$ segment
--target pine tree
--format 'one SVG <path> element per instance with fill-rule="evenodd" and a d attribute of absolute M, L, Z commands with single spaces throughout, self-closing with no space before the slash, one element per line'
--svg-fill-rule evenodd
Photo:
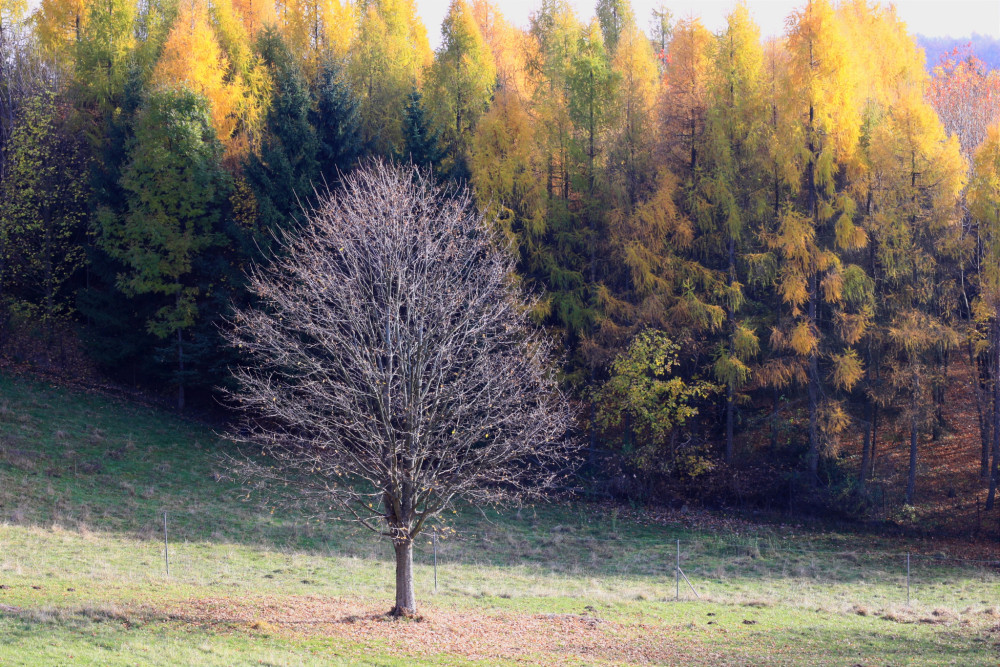
<path fill-rule="evenodd" d="M 620 36 L 623 30 L 635 25 L 635 16 L 629 0 L 598 0 L 596 7 L 596 17 L 599 23 L 606 49 L 612 56 L 616 53 Z"/>
<path fill-rule="evenodd" d="M 535 135 L 536 129 L 520 98 L 514 90 L 504 88 L 498 91 L 494 104 L 477 126 L 471 145 L 469 165 L 470 177 L 478 205 L 487 210 L 501 228 L 510 245 L 518 254 L 518 267 L 521 278 L 527 282 L 533 292 L 540 293 L 547 287 L 545 277 L 551 254 L 546 242 L 547 224 L 543 180 L 544 168 L 537 150 Z M 534 313 L 537 319 L 544 319 L 548 316 L 549 300 L 543 299 Z"/>
<path fill-rule="evenodd" d="M 992 429 L 991 458 L 987 510 L 993 509 L 1000 480 L 1000 125 L 994 125 L 988 131 L 985 139 L 976 152 L 972 180 L 970 184 L 968 196 L 972 218 L 977 222 L 983 244 L 983 259 L 979 273 L 979 294 L 975 304 L 975 317 L 988 331 L 983 347 L 989 356 L 989 364 L 992 377 Z"/>
<path fill-rule="evenodd" d="M 229 62 L 220 47 L 209 19 L 208 10 L 202 0 L 184 0 L 172 27 L 154 71 L 152 83 L 153 87 L 184 87 L 204 97 L 209 103 L 214 128 L 220 141 L 228 148 L 236 139 L 239 117 L 238 109 L 242 96 L 242 79 L 237 72 L 230 75 Z"/>
<path fill-rule="evenodd" d="M 405 140 L 403 124 L 410 93 L 414 87 L 421 88 L 425 71 L 433 59 L 425 29 L 417 16 L 412 0 L 372 0 L 359 6 L 360 15 L 357 33 L 352 45 L 348 66 L 352 90 L 358 96 L 363 126 L 364 143 L 377 153 L 385 157 L 401 154 Z"/>
<path fill-rule="evenodd" d="M 77 46 L 76 65 L 76 80 L 79 87 L 81 101 L 105 114 L 113 113 L 123 94 L 130 75 L 130 58 L 136 45 L 135 30 L 136 8 L 132 0 L 96 0 L 87 6 L 87 14 Z"/>
<path fill-rule="evenodd" d="M 88 16 L 87 3 L 82 0 L 42 0 L 34 14 L 35 28 L 40 44 L 47 54 L 59 65 L 65 67 L 72 67 L 75 57 L 77 44 L 83 36 Z"/>

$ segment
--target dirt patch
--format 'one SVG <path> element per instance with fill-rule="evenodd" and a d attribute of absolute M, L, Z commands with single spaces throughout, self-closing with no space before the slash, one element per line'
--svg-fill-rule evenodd
<path fill-rule="evenodd" d="M 359 643 L 376 643 L 399 655 L 446 654 L 476 660 L 510 660 L 535 664 L 543 654 L 545 664 L 586 661 L 605 661 L 616 664 L 696 664 L 703 658 L 710 662 L 690 641 L 670 636 L 667 630 L 642 624 L 625 626 L 587 614 L 530 614 L 496 613 L 476 615 L 459 611 L 424 608 L 417 619 L 397 620 L 387 617 L 385 601 L 343 600 L 318 596 L 243 599 L 208 598 L 178 602 L 158 611 L 173 621 L 295 637 L 336 637 Z"/>

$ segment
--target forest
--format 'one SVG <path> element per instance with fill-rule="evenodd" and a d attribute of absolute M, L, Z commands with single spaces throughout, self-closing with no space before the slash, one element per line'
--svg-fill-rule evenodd
<path fill-rule="evenodd" d="M 435 51 L 411 0 L 44 0 L 33 10 L 22 0 L 0 0 L 0 342 L 8 359 L 56 369 L 83 364 L 122 385 L 170 395 L 178 410 L 214 410 L 239 355 L 222 334 L 232 310 L 254 302 L 245 273 L 282 251 L 278 239 L 352 170 L 374 158 L 418 165 L 455 192 L 467 187 L 515 254 L 518 284 L 537 299 L 530 316 L 560 351 L 560 381 L 576 404 L 576 432 L 586 446 L 578 491 L 599 496 L 768 505 L 776 496 L 862 518 L 877 501 L 874 461 L 889 440 L 903 442 L 909 456 L 902 502 L 911 507 L 923 491 L 920 462 L 953 424 L 947 392 L 951 382 L 969 382 L 974 397 L 976 477 L 993 509 L 1000 473 L 1000 76 L 965 48 L 930 63 L 892 7 L 861 0 L 809 0 L 787 18 L 785 35 L 764 40 L 747 5 L 737 5 L 720 33 L 663 9 L 637 17 L 626 0 L 598 0 L 593 19 L 577 16 L 566 0 L 540 0 L 526 29 L 510 24 L 492 0 L 452 0 Z M 847 465 L 846 446 L 860 449 L 860 460 Z"/>

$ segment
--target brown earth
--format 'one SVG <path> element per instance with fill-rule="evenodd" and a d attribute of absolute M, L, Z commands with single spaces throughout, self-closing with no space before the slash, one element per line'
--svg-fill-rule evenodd
<path fill-rule="evenodd" d="M 505 660 L 535 664 L 542 658 L 545 664 L 577 663 L 594 660 L 616 664 L 692 664 L 692 657 L 700 664 L 712 664 L 715 658 L 699 646 L 662 628 L 640 622 L 627 625 L 606 621 L 588 612 L 581 614 L 470 613 L 444 609 L 424 609 L 416 619 L 393 619 L 385 613 L 386 603 L 355 599 L 346 600 L 317 596 L 284 596 L 252 598 L 208 598 L 179 601 L 155 612 L 171 620 L 189 624 L 297 638 L 330 637 L 363 644 L 377 644 L 397 655 L 448 654 L 474 660 Z"/>

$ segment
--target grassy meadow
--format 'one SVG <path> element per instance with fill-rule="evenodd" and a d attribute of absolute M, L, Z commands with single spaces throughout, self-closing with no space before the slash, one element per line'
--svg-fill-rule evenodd
<path fill-rule="evenodd" d="M 416 552 L 419 620 L 395 621 L 384 618 L 394 596 L 391 548 L 349 524 L 309 522 L 263 505 L 227 480 L 218 458 L 229 448 L 211 428 L 144 406 L 28 380 L 0 376 L 0 665 L 460 665 L 469 664 L 996 665 L 1000 660 L 1000 568 L 949 560 L 948 546 L 857 536 L 788 525 L 756 526 L 698 515 L 653 522 L 643 510 L 590 505 L 553 505 L 484 511 L 463 507 L 442 525 L 435 591 L 432 545 L 423 537 Z M 679 539 L 681 564 L 695 591 L 681 580 L 679 601 L 673 572 Z M 170 573 L 165 572 L 162 526 L 164 510 L 168 517 Z M 905 552 L 912 552 L 909 600 L 907 604 Z"/>

